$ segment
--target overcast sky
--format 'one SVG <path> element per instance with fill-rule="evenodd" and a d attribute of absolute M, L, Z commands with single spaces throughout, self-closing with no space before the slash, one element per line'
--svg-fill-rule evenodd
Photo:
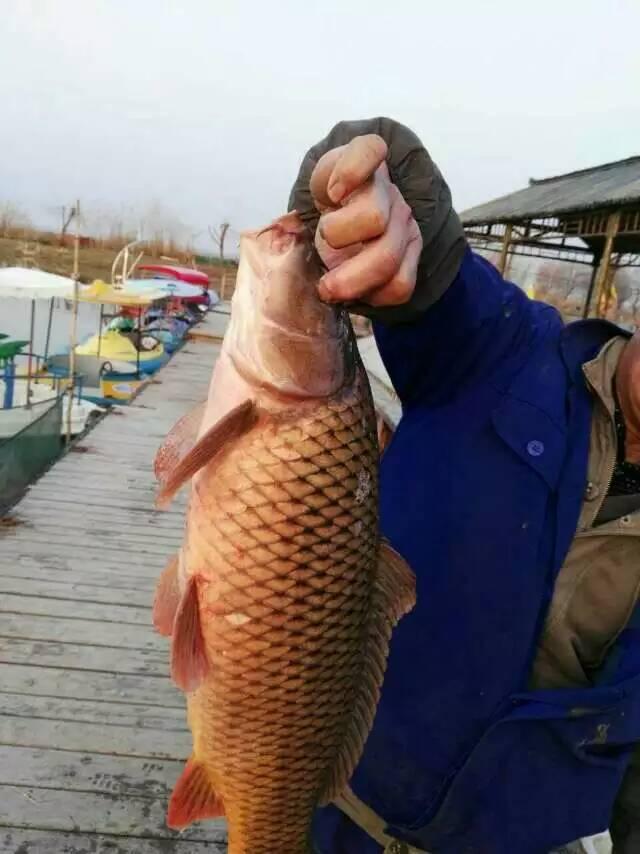
<path fill-rule="evenodd" d="M 458 210 L 526 185 L 529 177 L 542 177 L 640 153 L 640 0 L 537 0 L 524 4 L 506 0 L 394 0 L 385 3 L 374 0 L 270 0 L 0 0 L 0 200 L 20 203 L 38 222 L 79 195 L 88 209 L 145 208 L 154 201 L 189 225 L 201 244 L 206 226 L 228 218 L 236 230 L 258 226 L 283 211 L 300 157 L 338 120 L 386 114 L 406 123 L 420 135 L 450 182 Z"/>

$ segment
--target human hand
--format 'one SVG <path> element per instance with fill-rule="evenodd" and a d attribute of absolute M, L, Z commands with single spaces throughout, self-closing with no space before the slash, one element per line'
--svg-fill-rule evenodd
<path fill-rule="evenodd" d="M 441 298 L 458 273 L 466 248 L 462 226 L 452 206 L 451 195 L 444 178 L 417 136 L 411 129 L 390 118 L 377 118 L 338 122 L 325 137 L 309 149 L 301 163 L 289 197 L 288 210 L 295 210 L 316 236 L 319 250 L 329 271 L 323 280 L 322 297 L 334 301 L 348 300 L 350 311 L 390 326 L 412 322 Z M 321 216 L 323 220 L 321 232 L 317 228 Z"/>
<path fill-rule="evenodd" d="M 312 172 L 309 184 L 314 203 L 321 215 L 316 232 L 316 247 L 329 272 L 320 281 L 319 292 L 322 299 L 329 302 L 362 302 L 377 307 L 399 305 L 409 301 L 416 286 L 417 272 L 423 244 L 421 233 L 411 210 L 397 187 L 391 182 L 386 164 L 388 150 L 385 141 L 375 133 L 354 137 L 347 145 L 335 147 L 322 156 Z"/>

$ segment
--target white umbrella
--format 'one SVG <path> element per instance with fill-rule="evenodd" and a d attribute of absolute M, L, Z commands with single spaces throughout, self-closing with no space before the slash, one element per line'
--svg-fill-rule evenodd
<path fill-rule="evenodd" d="M 27 376 L 27 406 L 30 406 L 30 397 L 32 357 L 35 320 L 35 301 L 39 299 L 46 299 L 50 301 L 49 328 L 47 334 L 47 351 L 53 304 L 53 298 L 58 297 L 69 299 L 74 299 L 74 279 L 49 273 L 36 269 L 16 267 L 0 268 L 0 297 L 31 300 L 30 331 Z"/>
<path fill-rule="evenodd" d="M 74 282 L 72 278 L 57 275 L 34 269 L 15 267 L 0 268 L 0 297 L 8 297 L 33 300 L 38 299 L 49 299 L 55 297 L 60 297 L 71 300 L 73 298 Z"/>

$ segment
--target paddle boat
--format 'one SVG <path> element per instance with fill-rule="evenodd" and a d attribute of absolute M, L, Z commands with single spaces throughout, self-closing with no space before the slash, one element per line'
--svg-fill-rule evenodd
<path fill-rule="evenodd" d="M 91 419 L 97 417 L 102 411 L 99 407 L 82 400 L 81 390 L 83 378 L 76 373 L 76 382 L 72 385 L 69 378 L 52 371 L 47 367 L 49 344 L 55 299 L 73 300 L 74 280 L 35 269 L 15 267 L 0 269 L 0 298 L 30 302 L 29 338 L 22 340 L 13 339 L 4 333 L 0 333 L 1 356 L 0 364 L 0 420 L 3 424 L 2 435 L 6 438 L 14 426 L 30 425 L 35 411 L 41 413 L 57 405 L 63 415 L 58 431 L 70 437 L 83 433 Z M 35 352 L 34 344 L 37 307 L 42 302 L 48 303 L 48 320 L 43 353 Z"/>
<path fill-rule="evenodd" d="M 162 341 L 168 353 L 172 353 L 180 346 L 189 327 L 200 320 L 203 312 L 207 307 L 207 303 L 203 301 L 203 292 L 200 287 L 183 281 L 165 278 L 158 279 L 127 279 L 123 284 L 124 291 L 134 293 L 146 293 L 151 289 L 166 290 L 167 300 L 161 306 L 149 310 L 145 317 L 144 330 Z M 204 300 L 209 299 L 204 293 Z"/>
<path fill-rule="evenodd" d="M 160 314 L 155 317 L 148 317 L 145 327 L 146 331 L 151 334 L 162 342 L 167 353 L 171 354 L 180 347 L 184 340 L 185 335 L 191 323 L 187 320 L 175 315 L 166 314 Z"/>
<path fill-rule="evenodd" d="M 141 387 L 169 358 L 161 340 L 143 329 L 143 319 L 147 309 L 168 298 L 166 290 L 161 288 L 147 288 L 144 293 L 132 291 L 121 286 L 110 285 L 98 280 L 80 291 L 79 301 L 100 305 L 99 330 L 75 348 L 75 357 L 81 372 L 88 377 L 82 392 L 84 399 L 103 405 L 121 404 L 128 403 Z M 59 371 L 69 370 L 70 354 L 61 354 L 48 362 L 53 369 Z M 104 329 L 105 309 L 111 307 L 115 312 Z"/>
<path fill-rule="evenodd" d="M 164 264 L 148 264 L 134 265 L 135 269 L 139 271 L 144 278 L 146 273 L 153 280 L 168 280 L 174 282 L 178 281 L 199 287 L 200 299 L 190 299 L 185 301 L 192 312 L 196 315 L 195 306 L 202 312 L 220 303 L 220 298 L 217 292 L 211 288 L 209 276 L 202 271 L 187 267 Z"/>
<path fill-rule="evenodd" d="M 128 372 L 135 371 L 150 375 L 156 372 L 166 361 L 167 356 L 162 341 L 153 335 L 138 327 L 134 319 L 129 329 L 127 324 L 122 324 L 122 315 L 118 315 L 107 326 L 75 347 L 76 354 L 106 360 L 120 369 L 125 366 Z"/>
<path fill-rule="evenodd" d="M 161 264 L 142 264 L 135 268 L 141 272 L 149 273 L 152 279 L 161 279 L 163 278 L 180 281 L 198 286 L 202 289 L 209 290 L 210 284 L 210 278 L 202 271 L 187 267 Z"/>

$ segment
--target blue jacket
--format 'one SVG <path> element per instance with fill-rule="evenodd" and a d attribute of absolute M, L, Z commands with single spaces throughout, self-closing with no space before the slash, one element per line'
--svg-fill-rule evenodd
<path fill-rule="evenodd" d="M 556 845 L 605 829 L 634 742 L 640 739 L 640 632 L 630 626 L 620 639 L 601 684 L 587 690 L 529 691 L 526 683 L 556 576 L 573 538 L 585 489 L 592 401 L 583 378 L 582 363 L 594 357 L 608 339 L 622 331 L 603 321 L 590 321 L 564 326 L 555 308 L 530 300 L 483 259 L 468 250 L 456 279 L 444 296 L 415 323 L 375 328 L 379 349 L 403 405 L 403 419 L 381 463 L 381 516 L 383 532 L 410 563 L 417 576 L 417 606 L 395 629 L 382 697 L 371 734 L 351 784 L 356 794 L 387 820 L 390 834 L 436 854 L 545 854 Z M 382 850 L 333 806 L 317 812 L 313 840 L 317 854 L 371 854 Z"/>

